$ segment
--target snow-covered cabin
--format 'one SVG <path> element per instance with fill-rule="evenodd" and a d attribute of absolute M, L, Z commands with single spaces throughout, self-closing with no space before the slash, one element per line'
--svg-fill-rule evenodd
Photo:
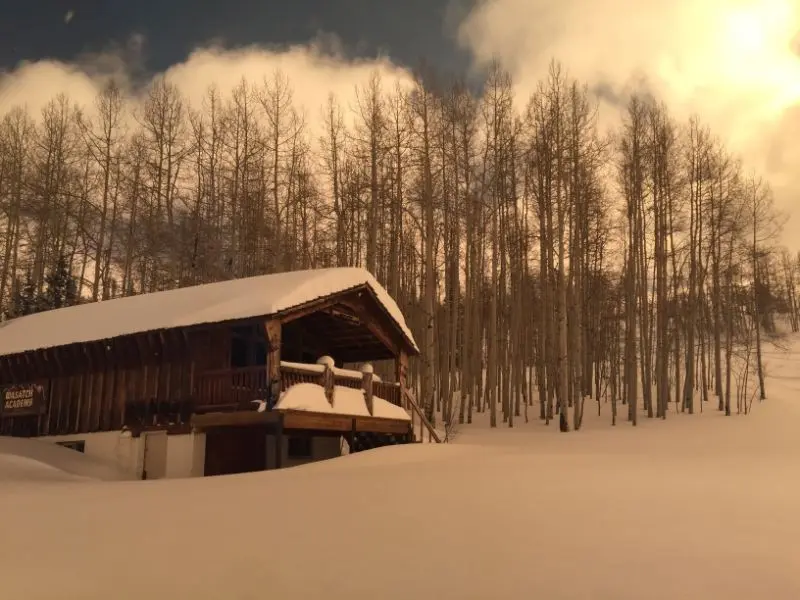
<path fill-rule="evenodd" d="M 154 478 L 211 475 L 262 470 L 338 456 L 345 447 L 352 451 L 389 443 L 404 443 L 415 439 L 409 410 L 419 411 L 404 385 L 408 357 L 419 352 L 398 305 L 367 271 L 355 267 L 282 273 L 214 283 L 75 306 L 22 317 L 0 324 L 0 434 L 43 438 L 101 458 L 111 458 L 140 478 Z M 394 360 L 394 382 L 383 382 L 372 370 L 370 361 Z M 345 370 L 344 364 L 361 364 L 360 370 Z"/>

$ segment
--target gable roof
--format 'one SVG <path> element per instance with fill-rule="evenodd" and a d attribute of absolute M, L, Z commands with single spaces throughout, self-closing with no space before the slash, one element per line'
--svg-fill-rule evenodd
<path fill-rule="evenodd" d="M 358 268 L 332 268 L 289 272 L 245 278 L 132 296 L 52 310 L 15 319 L 0 324 L 0 356 L 73 344 L 96 341 L 145 332 L 273 315 L 360 287 L 366 286 L 373 292 L 378 302 L 407 339 L 412 348 L 419 350 L 396 303 L 368 271 Z"/>

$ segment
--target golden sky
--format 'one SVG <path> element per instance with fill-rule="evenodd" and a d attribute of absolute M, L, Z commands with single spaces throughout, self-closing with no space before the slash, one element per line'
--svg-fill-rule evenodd
<path fill-rule="evenodd" d="M 472 53 L 476 68 L 496 57 L 511 71 L 517 86 L 521 107 L 554 56 L 565 65 L 571 76 L 622 95 L 643 79 L 681 121 L 696 112 L 735 151 L 741 154 L 747 167 L 763 173 L 773 186 L 780 208 L 792 212 L 800 194 L 800 0 L 483 0 L 466 16 L 458 29 L 458 41 Z M 165 72 L 197 107 L 212 80 L 226 93 L 244 76 L 255 83 L 278 67 L 290 76 L 298 104 L 304 108 L 311 127 L 318 126 L 321 108 L 329 91 L 339 96 L 345 109 L 355 104 L 354 86 L 364 83 L 373 69 L 381 71 L 387 88 L 410 79 L 409 73 L 388 60 L 347 60 L 335 51 L 335 45 L 310 43 L 279 51 L 253 47 L 234 51 L 213 48 L 199 49 Z M 89 105 L 103 74 L 125 72 L 125 65 L 112 53 L 106 56 L 96 55 L 79 66 L 53 62 L 28 63 L 0 76 L 0 110 L 22 102 L 37 112 L 56 92 L 65 91 L 78 102 Z M 786 240 L 800 250 L 800 215 L 787 225 Z M 603 106 L 603 120 L 609 124 L 619 117 L 621 106 Z M 88 64 L 93 76 L 84 73 Z M 134 107 L 139 99 L 130 97 Z"/>
<path fill-rule="evenodd" d="M 481 3 L 460 26 L 460 42 L 472 50 L 478 63 L 497 58 L 511 70 L 522 96 L 526 96 L 546 71 L 551 57 L 557 57 L 577 79 L 622 93 L 644 79 L 655 94 L 667 102 L 676 118 L 685 119 L 697 113 L 729 147 L 743 157 L 746 167 L 763 173 L 773 186 L 778 206 L 789 213 L 800 207 L 800 6 L 799 0 L 491 0 Z M 800 251 L 800 214 L 786 226 L 785 241 Z M 603 106 L 603 118 L 613 121 L 620 108 Z"/>

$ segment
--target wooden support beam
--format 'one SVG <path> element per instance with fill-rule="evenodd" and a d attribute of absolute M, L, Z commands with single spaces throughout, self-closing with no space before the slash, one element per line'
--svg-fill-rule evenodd
<path fill-rule="evenodd" d="M 372 302 L 378 309 L 382 317 L 381 321 L 385 323 L 393 329 L 399 329 L 399 326 L 395 324 L 393 317 L 389 313 L 380 301 L 375 293 L 368 285 L 365 290 L 359 292 L 359 296 L 363 298 L 365 294 L 370 297 Z M 401 332 L 402 339 L 409 348 L 413 350 L 412 340 L 408 339 L 405 333 Z M 398 348 L 398 353 L 400 349 Z"/>
<path fill-rule="evenodd" d="M 396 381 L 400 388 L 401 406 L 407 410 L 408 408 L 405 392 L 408 382 L 408 356 L 404 350 L 401 350 L 397 356 L 395 361 L 396 373 Z"/>
<path fill-rule="evenodd" d="M 382 319 L 376 319 L 377 315 L 374 310 L 370 310 L 365 303 L 363 297 L 355 297 L 358 299 L 352 299 L 342 300 L 341 304 L 349 309 L 356 315 L 365 315 L 359 317 L 361 321 L 370 332 L 374 336 L 391 351 L 395 356 L 399 351 L 398 346 L 391 336 L 384 328 L 381 323 Z"/>
<path fill-rule="evenodd" d="M 411 427 L 411 421 L 387 419 L 372 417 L 359 417 L 302 411 L 279 411 L 283 416 L 283 429 L 290 430 L 339 432 L 349 435 L 355 432 L 365 432 L 403 434 L 408 433 Z"/>
<path fill-rule="evenodd" d="M 352 427 L 352 417 L 340 415 L 334 415 L 323 413 L 316 413 L 304 411 L 279 411 L 283 413 L 283 423 L 284 429 L 290 430 L 312 430 L 349 432 Z"/>
<path fill-rule="evenodd" d="M 276 430 L 275 439 L 275 446 L 276 468 L 279 469 L 282 467 L 283 450 L 283 444 L 285 424 L 285 415 L 280 412 Z"/>
<path fill-rule="evenodd" d="M 322 357 L 319 362 L 323 367 L 323 372 L 321 376 L 322 386 L 323 387 L 325 396 L 330 405 L 333 406 L 334 402 L 335 388 L 335 379 L 333 369 L 333 360 L 329 357 Z"/>
<path fill-rule="evenodd" d="M 243 426 L 261 424 L 276 424 L 280 422 L 281 418 L 281 413 L 274 411 L 266 411 L 262 412 L 252 411 L 234 411 L 230 412 L 215 412 L 203 414 L 194 414 L 191 418 L 191 426 L 197 430 L 204 430 L 211 427 L 232 426 Z"/>
<path fill-rule="evenodd" d="M 360 432 L 400 434 L 406 434 L 410 432 L 411 428 L 411 421 L 387 419 L 368 417 L 358 417 L 354 419 L 355 423 L 355 431 Z"/>
<path fill-rule="evenodd" d="M 275 318 L 279 319 L 285 324 L 289 323 L 315 313 L 317 313 L 338 302 L 338 300 L 327 298 L 311 302 L 301 307 L 292 308 L 292 310 L 275 317 Z"/>
<path fill-rule="evenodd" d="M 270 391 L 270 397 L 269 402 L 271 407 L 278 401 L 281 391 L 281 377 L 280 368 L 281 354 L 282 332 L 282 324 L 280 320 L 274 319 L 266 320 L 265 327 L 265 337 L 268 345 L 267 360 L 267 379 Z"/>
<path fill-rule="evenodd" d="M 370 416 L 374 414 L 373 383 L 374 370 L 371 364 L 368 363 L 362 366 L 362 387 L 364 394 L 366 406 Z"/>

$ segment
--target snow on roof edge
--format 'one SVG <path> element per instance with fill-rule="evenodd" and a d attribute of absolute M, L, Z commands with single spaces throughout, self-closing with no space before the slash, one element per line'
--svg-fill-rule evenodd
<path fill-rule="evenodd" d="M 81 304 L 25 316 L 0 323 L 0 357 L 81 343 L 97 342 L 136 334 L 282 314 L 325 299 L 366 287 L 382 309 L 400 330 L 409 345 L 418 353 L 419 349 L 396 302 L 367 270 L 355 267 L 292 271 L 216 282 Z"/>

